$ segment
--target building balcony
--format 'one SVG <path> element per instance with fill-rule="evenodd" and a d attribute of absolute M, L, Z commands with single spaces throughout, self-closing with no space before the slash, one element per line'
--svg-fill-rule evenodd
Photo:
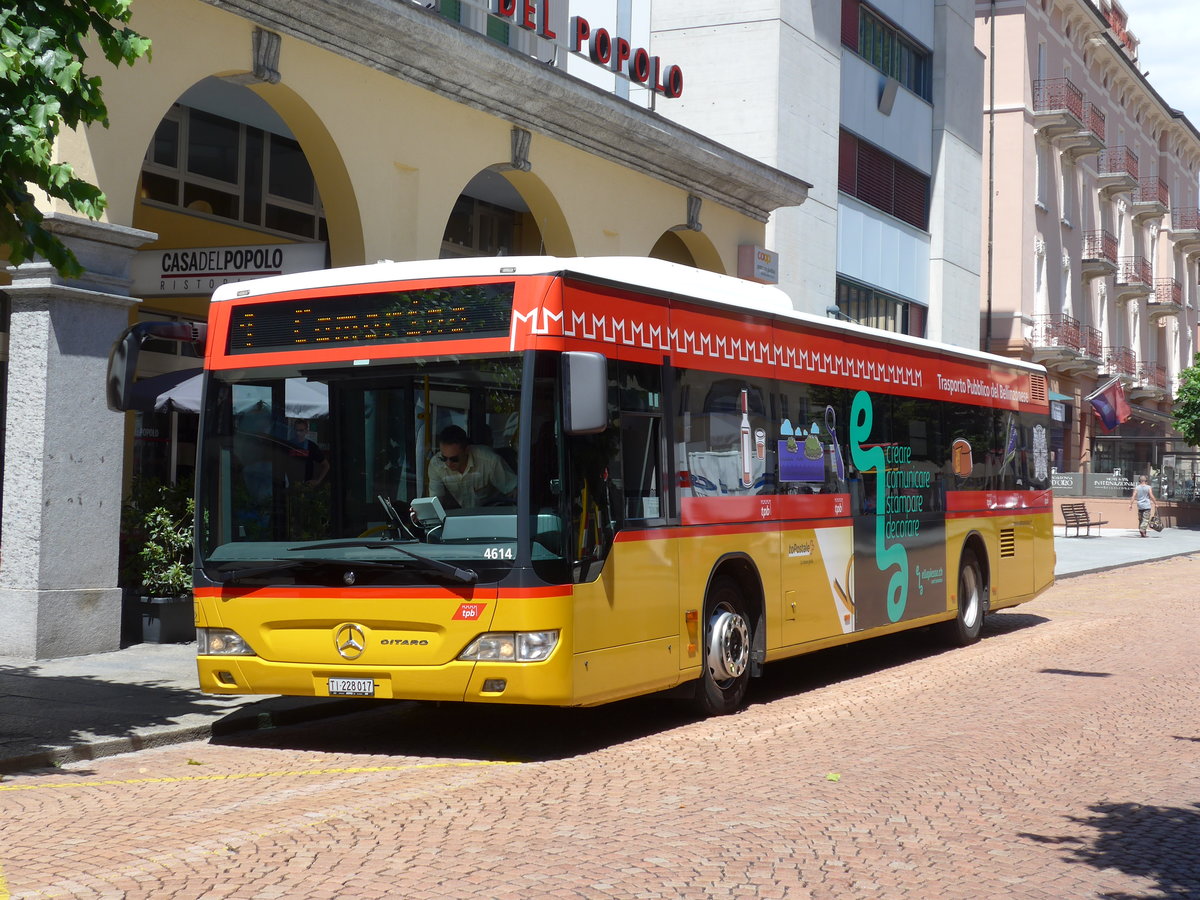
<path fill-rule="evenodd" d="M 1034 315 L 1030 339 L 1032 360 L 1045 366 L 1050 370 L 1066 374 L 1075 374 L 1089 370 L 1094 371 L 1100 366 L 1099 332 L 1088 326 L 1083 326 L 1074 317 L 1063 314 Z M 1096 348 L 1092 348 L 1092 334 L 1085 336 L 1085 329 L 1095 333 Z"/>
<path fill-rule="evenodd" d="M 1165 182 L 1156 176 L 1147 176 L 1139 179 L 1138 185 L 1132 195 L 1132 210 L 1135 223 L 1140 225 L 1149 220 L 1163 217 L 1169 209 L 1168 191 Z"/>
<path fill-rule="evenodd" d="M 1183 296 L 1182 285 L 1178 280 L 1167 278 L 1161 278 L 1154 281 L 1154 290 L 1148 299 L 1148 311 L 1151 319 L 1166 315 L 1177 315 L 1181 313 L 1183 308 Z"/>
<path fill-rule="evenodd" d="M 1148 297 L 1153 289 L 1153 273 L 1149 262 L 1141 257 L 1120 257 L 1114 281 L 1115 287 L 1115 298 L 1119 303 Z"/>
<path fill-rule="evenodd" d="M 1067 78 L 1039 79 L 1033 82 L 1033 113 L 1034 125 L 1038 132 L 1051 139 L 1084 131 L 1084 103 L 1082 91 Z"/>
<path fill-rule="evenodd" d="M 1164 366 L 1150 363 L 1140 363 L 1137 367 L 1137 371 L 1134 383 L 1129 387 L 1128 396 L 1132 399 L 1167 399 L 1170 395 L 1169 380 Z"/>
<path fill-rule="evenodd" d="M 1090 367 L 1099 368 L 1104 362 L 1103 336 L 1099 329 L 1086 325 L 1081 325 L 1081 353 L 1083 358 L 1089 362 Z"/>
<path fill-rule="evenodd" d="M 1130 379 L 1134 378 L 1136 374 L 1136 358 L 1134 352 L 1128 347 L 1110 346 L 1105 348 L 1103 365 L 1106 373 L 1110 375 L 1123 376 Z"/>
<path fill-rule="evenodd" d="M 1081 129 L 1073 132 L 1066 132 L 1053 141 L 1066 157 L 1073 161 L 1099 152 L 1105 148 L 1105 117 L 1103 111 L 1090 102 L 1084 105 Z"/>
<path fill-rule="evenodd" d="M 1099 153 L 1098 169 L 1096 179 L 1097 188 L 1103 196 L 1110 197 L 1117 193 L 1136 190 L 1139 184 L 1138 165 L 1137 155 L 1127 147 L 1120 146 L 1103 150 Z"/>
<path fill-rule="evenodd" d="M 1115 273 L 1117 269 L 1118 242 L 1116 237 L 1106 230 L 1100 229 L 1084 233 L 1081 269 L 1084 278 L 1106 277 Z"/>
<path fill-rule="evenodd" d="M 1163 392 L 1168 391 L 1168 380 L 1165 366 L 1147 363 L 1143 363 L 1139 365 L 1139 379 L 1145 384 L 1153 387 Z"/>
<path fill-rule="evenodd" d="M 1190 253 L 1200 251 L 1200 208 L 1193 207 L 1189 208 L 1176 208 L 1171 211 L 1171 237 L 1181 252 Z"/>

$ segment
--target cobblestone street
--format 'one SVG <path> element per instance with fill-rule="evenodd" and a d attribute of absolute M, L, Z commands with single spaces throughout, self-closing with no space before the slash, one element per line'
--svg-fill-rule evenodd
<path fill-rule="evenodd" d="M 695 722 L 666 700 L 649 699 L 591 711 L 384 706 L 321 723 L 161 748 L 7 778 L 0 783 L 0 897 L 350 898 L 581 897 L 1183 898 L 1200 896 L 1200 714 L 1196 709 L 1200 558 L 1186 557 L 1066 580 L 1032 604 L 991 616 L 979 645 L 944 653 L 922 635 L 878 641 L 774 665 L 752 691 L 750 708 L 736 716 Z"/>

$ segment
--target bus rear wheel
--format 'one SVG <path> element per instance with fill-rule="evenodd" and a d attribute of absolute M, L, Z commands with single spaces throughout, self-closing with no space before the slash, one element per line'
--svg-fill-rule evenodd
<path fill-rule="evenodd" d="M 965 549 L 961 559 L 958 580 L 958 610 L 956 618 L 942 624 L 942 633 L 947 642 L 954 646 L 967 646 L 979 640 L 985 610 L 987 589 L 982 574 L 982 570 L 974 551 Z"/>
<path fill-rule="evenodd" d="M 696 704 L 702 714 L 710 716 L 729 714 L 739 709 L 744 701 L 750 675 L 751 631 L 747 617 L 745 602 L 737 582 L 727 576 L 720 576 L 711 584 L 705 604 L 703 643 L 704 655 L 701 677 L 697 685 Z"/>

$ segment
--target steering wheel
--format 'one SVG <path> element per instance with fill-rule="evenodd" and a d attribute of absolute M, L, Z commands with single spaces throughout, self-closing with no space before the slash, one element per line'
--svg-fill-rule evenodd
<path fill-rule="evenodd" d="M 380 493 L 377 498 L 384 511 L 387 518 L 396 528 L 398 535 L 406 536 L 414 540 L 421 540 L 413 525 L 404 521 L 403 517 L 398 513 L 390 500 Z"/>

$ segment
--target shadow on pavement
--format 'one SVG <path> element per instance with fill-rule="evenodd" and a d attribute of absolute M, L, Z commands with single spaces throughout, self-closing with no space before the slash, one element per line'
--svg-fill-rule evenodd
<path fill-rule="evenodd" d="M 1093 804 L 1089 818 L 1070 817 L 1069 821 L 1095 830 L 1099 833 L 1090 841 L 1080 837 L 1055 837 L 1024 833 L 1018 836 L 1041 843 L 1074 845 L 1063 859 L 1069 862 L 1081 862 L 1101 870 L 1110 869 L 1156 882 L 1152 891 L 1135 894 L 1110 892 L 1099 895 L 1107 900 L 1142 900 L 1150 896 L 1172 900 L 1192 900 L 1200 895 L 1200 862 L 1195 848 L 1200 847 L 1200 804 L 1183 807 L 1147 806 L 1135 803 Z"/>
<path fill-rule="evenodd" d="M 214 734 L 213 742 L 220 745 L 390 756 L 407 756 L 517 762 L 538 762 L 572 758 L 695 722 L 697 716 L 678 694 L 692 692 L 691 684 L 674 693 L 658 694 L 591 708 L 564 708 L 386 701 L 353 701 L 352 713 L 327 720 L 307 722 L 303 727 Z M 752 680 L 747 704 L 754 705 L 800 695 L 812 689 L 942 653 L 947 649 L 925 632 L 909 632 L 826 650 L 769 665 L 763 678 Z M 1047 621 L 1039 616 L 1005 613 L 987 618 L 982 637 L 989 639 Z"/>
<path fill-rule="evenodd" d="M 765 676 L 751 683 L 750 703 L 767 703 L 849 679 L 884 670 L 954 650 L 942 641 L 932 629 L 898 633 L 816 652 L 771 664 L 767 667 Z M 986 617 L 981 633 L 981 640 L 993 639 L 1047 622 L 1046 618 L 1026 613 L 1001 612 Z"/>
<path fill-rule="evenodd" d="M 154 744 L 153 732 L 156 727 L 169 726 L 175 731 L 192 716 L 198 724 L 224 714 L 226 706 L 197 692 L 154 681 L 129 684 L 76 675 L 52 675 L 34 666 L 0 665 L 0 771 L 26 771 L 50 765 L 67 755 L 73 759 L 88 759 Z"/>
<path fill-rule="evenodd" d="M 656 696 L 636 699 L 594 708 L 569 708 L 422 703 L 399 701 L 362 701 L 362 711 L 322 721 L 308 722 L 304 727 L 240 732 L 213 737 L 213 743 L 219 745 L 354 754 L 515 762 L 542 762 L 574 757 L 675 728 L 696 720 L 687 707 Z"/>

